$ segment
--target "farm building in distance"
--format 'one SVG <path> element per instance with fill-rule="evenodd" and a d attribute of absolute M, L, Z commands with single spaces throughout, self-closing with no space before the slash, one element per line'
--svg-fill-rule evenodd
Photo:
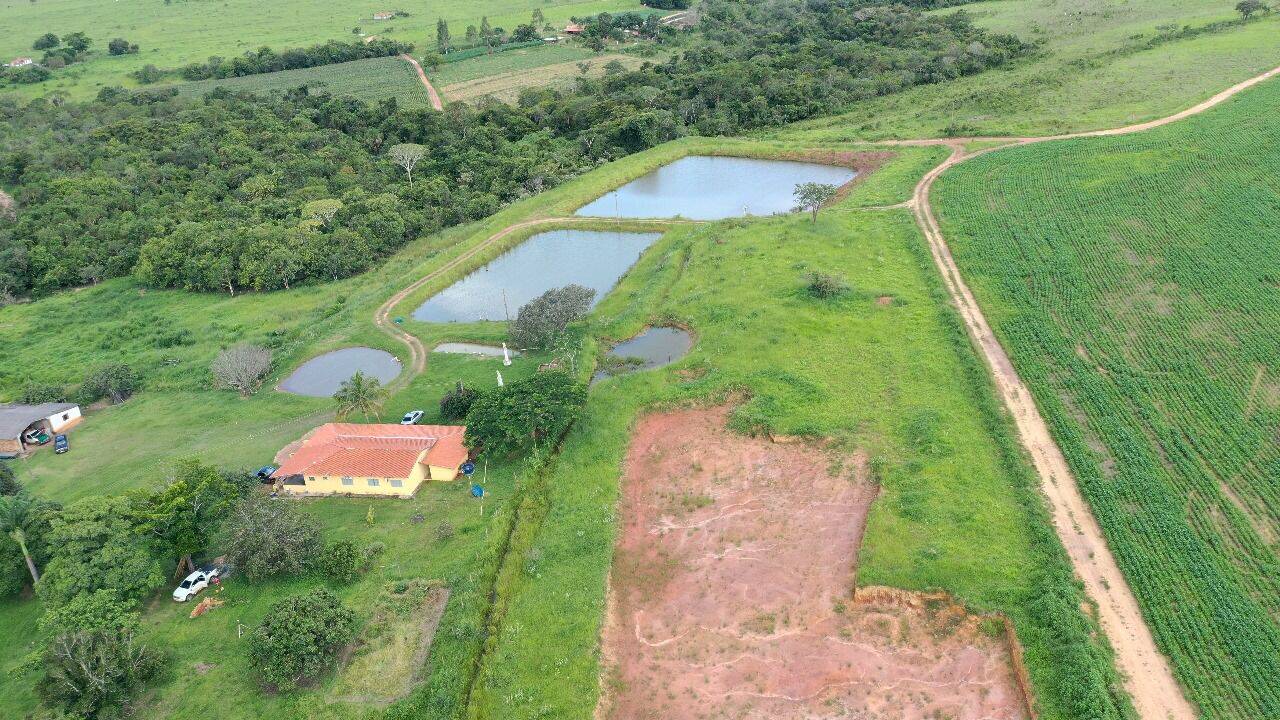
<path fill-rule="evenodd" d="M 8 63 L 7 62 L 7 67 L 15 68 L 20 67 L 29 66 L 34 64 L 33 58 L 27 57 L 17 57 Z"/>
<path fill-rule="evenodd" d="M 320 427 L 278 455 L 279 468 L 271 475 L 285 493 L 302 496 L 346 494 L 411 498 L 422 483 L 428 480 L 449 481 L 455 479 L 469 455 L 463 443 L 465 426 L 329 423 Z"/>
<path fill-rule="evenodd" d="M 571 35 L 580 35 L 584 30 L 584 26 L 576 23 L 569 23 L 564 29 L 564 33 Z"/>
<path fill-rule="evenodd" d="M 376 12 L 373 16 L 373 20 L 389 20 L 395 18 L 395 12 L 384 11 L 382 12 Z"/>
<path fill-rule="evenodd" d="M 82 418 L 79 406 L 71 403 L 46 403 L 34 405 L 8 404 L 0 405 L 0 456 L 13 457 L 24 454 L 32 447 L 48 442 L 50 436 L 64 431 L 79 423 Z"/>

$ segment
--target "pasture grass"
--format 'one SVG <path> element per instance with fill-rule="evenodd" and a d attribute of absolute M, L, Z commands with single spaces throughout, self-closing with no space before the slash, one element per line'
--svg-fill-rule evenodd
<path fill-rule="evenodd" d="M 1280 301 L 1274 269 L 1280 264 L 1280 206 L 1276 201 L 1280 154 L 1275 118 L 1280 107 L 1280 84 L 1273 79 L 1200 116 L 1140 134 L 1039 144 L 993 152 L 952 169 L 938 181 L 935 203 L 954 255 L 1018 371 L 1030 386 L 1153 630 L 1175 673 L 1207 718 L 1280 717 L 1280 579 L 1274 571 L 1280 562 L 1280 500 L 1275 479 L 1280 463 Z"/>
<path fill-rule="evenodd" d="M 590 59 L 598 55 L 580 44 L 547 44 L 526 48 L 522 48 L 480 56 L 456 62 L 443 64 L 436 70 L 427 69 L 429 77 L 438 87 L 486 77 L 527 70 L 544 66 Z"/>
<path fill-rule="evenodd" d="M 410 108 L 430 108 L 429 98 L 414 69 L 409 63 L 397 57 L 385 57 L 360 60 L 330 65 L 231 78 L 180 83 L 170 86 L 153 86 L 157 89 L 174 86 L 184 96 L 201 96 L 215 89 L 223 88 L 231 91 L 270 95 L 278 94 L 306 84 L 313 91 L 326 92 L 333 95 L 351 97 L 373 103 L 394 97 L 400 106 Z"/>
<path fill-rule="evenodd" d="M 560 28 L 572 16 L 643 9 L 638 0 L 482 0 L 464 3 L 447 0 L 430 0 L 401 8 L 411 15 L 381 22 L 372 20 L 373 13 L 399 8 L 376 0 L 334 3 L 323 0 L 287 0 L 269 5 L 250 0 L 156 2 L 151 0 L 44 0 L 34 3 L 23 0 L 3 0 L 0 10 L 6 32 L 0 33 L 0 57 L 32 55 L 31 42 L 48 31 L 60 35 L 85 30 L 94 42 L 93 54 L 88 60 L 57 71 L 50 81 L 36 85 L 6 88 L 4 92 L 32 98 L 58 90 L 78 99 L 93 96 L 102 86 L 137 86 L 128 74 L 149 64 L 165 68 L 205 61 L 210 56 L 232 57 L 267 45 L 277 50 L 336 40 L 351 41 L 361 37 L 351 31 L 359 27 L 362 33 L 414 43 L 418 53 L 434 48 L 436 19 L 448 20 L 453 38 L 462 39 L 468 24 L 479 26 L 484 15 L 493 26 L 510 30 L 530 20 L 533 9 L 540 8 L 548 22 Z M 107 42 L 119 36 L 141 46 L 138 55 L 108 56 Z"/>
<path fill-rule="evenodd" d="M 466 101 L 488 96 L 507 102 L 516 102 L 522 90 L 530 87 L 553 86 L 568 86 L 578 77 L 598 77 L 605 74 L 607 65 L 616 61 L 628 69 L 636 69 L 646 62 L 653 62 L 653 58 L 642 58 L 631 55 L 615 54 L 605 54 L 574 61 L 545 65 L 480 77 L 475 79 L 452 83 L 438 89 L 446 98 L 453 101 Z"/>

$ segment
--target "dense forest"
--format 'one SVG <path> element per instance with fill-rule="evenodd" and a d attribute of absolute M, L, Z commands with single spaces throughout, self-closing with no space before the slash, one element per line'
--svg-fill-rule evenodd
<path fill-rule="evenodd" d="M 669 61 L 579 81 L 573 88 L 526 89 L 517 104 L 452 105 L 444 112 L 399 109 L 393 101 L 372 105 L 302 89 L 268 100 L 216 91 L 200 101 L 177 98 L 172 90 L 137 93 L 108 88 L 92 103 L 0 100 L 0 188 L 12 196 L 11 211 L 0 215 L 0 298 L 33 295 L 131 273 L 147 284 L 207 291 L 269 290 L 352 275 L 414 238 L 450 225 L 487 216 L 503 206 L 611 159 L 688 134 L 730 134 L 839 111 L 857 100 L 982 71 L 1028 51 L 1018 39 L 981 30 L 962 12 L 931 16 L 901 5 L 886 6 L 859 0 L 705 0 L 700 26 Z M 393 146 L 419 144 L 426 154 L 409 173 L 391 157 Z"/>

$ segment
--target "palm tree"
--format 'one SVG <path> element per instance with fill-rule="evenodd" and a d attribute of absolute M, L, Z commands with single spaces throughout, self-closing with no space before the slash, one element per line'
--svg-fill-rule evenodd
<path fill-rule="evenodd" d="M 24 493 L 0 498 L 0 531 L 6 532 L 19 546 L 23 554 L 34 584 L 38 582 L 40 578 L 39 573 L 27 545 L 27 539 L 24 527 L 28 521 L 28 517 L 34 503 L 30 497 Z"/>
<path fill-rule="evenodd" d="M 337 419 L 342 420 L 355 413 L 360 413 L 366 420 L 371 415 L 378 419 L 387 394 L 377 378 L 368 377 L 358 370 L 351 378 L 343 382 L 333 397 L 337 403 Z"/>

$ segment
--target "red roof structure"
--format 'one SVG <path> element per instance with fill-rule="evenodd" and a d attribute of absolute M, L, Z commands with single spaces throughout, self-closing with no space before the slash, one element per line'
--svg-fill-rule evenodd
<path fill-rule="evenodd" d="M 582 33 L 586 29 L 582 25 L 575 23 L 570 23 L 565 27 L 564 32 L 568 34 L 578 34 Z"/>
<path fill-rule="evenodd" d="M 295 475 L 408 478 L 417 463 L 456 470 L 467 460 L 468 452 L 463 443 L 465 426 L 329 423 L 317 428 L 280 466 L 273 476 L 283 478 Z"/>

